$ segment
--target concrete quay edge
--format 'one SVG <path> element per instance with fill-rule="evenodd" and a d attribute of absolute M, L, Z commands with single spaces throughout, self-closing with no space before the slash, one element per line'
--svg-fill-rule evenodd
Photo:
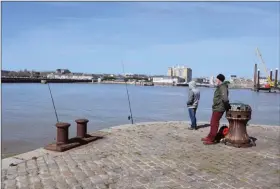
<path fill-rule="evenodd" d="M 20 154 L 10 157 L 3 159 L 2 160 L 1 169 L 6 169 L 10 167 L 10 165 L 16 165 L 23 162 L 46 155 L 53 157 L 58 156 L 64 153 L 65 152 L 55 152 L 47 150 L 46 151 L 43 147 L 35 150 Z M 122 130 L 143 125 L 163 124 L 164 123 L 182 123 L 187 125 L 191 122 L 183 121 L 163 121 L 161 122 L 142 122 L 133 124 L 127 124 L 121 125 L 99 130 L 99 131 L 104 132 L 110 133 L 114 131 L 115 130 Z M 254 127 L 260 127 L 266 129 L 266 130 L 273 129 L 279 132 L 280 134 L 280 124 L 279 126 L 275 125 L 264 125 L 252 124 L 248 124 L 249 127 L 253 126 Z M 202 121 L 197 123 L 199 124 L 197 125 L 205 124 L 209 124 L 209 122 Z M 228 123 L 222 122 L 221 121 L 220 125 L 228 125 Z M 75 150 L 75 147 L 74 149 L 71 150 Z M 79 147 L 80 148 L 84 146 Z"/>

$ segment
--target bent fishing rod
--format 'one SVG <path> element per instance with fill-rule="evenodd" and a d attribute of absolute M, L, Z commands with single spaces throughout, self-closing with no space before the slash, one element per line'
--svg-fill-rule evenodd
<path fill-rule="evenodd" d="M 127 95 L 129 107 L 130 112 L 130 116 L 128 116 L 128 120 L 131 120 L 131 123 L 134 124 L 132 112 L 130 99 L 128 90 L 127 86 L 127 82 L 126 79 L 124 79 L 126 88 Z M 122 61 L 123 74 L 125 75 L 124 66 L 124 65 Z"/>
<path fill-rule="evenodd" d="M 56 109 L 53 98 L 50 86 L 49 87 L 49 83 L 47 83 L 51 97 L 53 106 L 54 109 L 57 122 L 58 124 L 59 122 L 59 121 Z"/>

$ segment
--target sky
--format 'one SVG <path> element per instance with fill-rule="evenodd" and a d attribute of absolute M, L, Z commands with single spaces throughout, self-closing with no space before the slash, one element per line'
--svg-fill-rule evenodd
<path fill-rule="evenodd" d="M 260 71 L 264 73 L 263 67 L 255 52 L 256 46 L 260 49 L 268 69 L 274 69 L 280 66 L 280 40 L 279 36 L 280 30 L 280 2 L 2 2 L 2 70 L 24 70 L 51 71 L 59 68 L 68 69 L 73 72 L 96 73 L 111 73 L 115 74 L 122 73 L 122 63 L 124 64 L 125 72 L 129 73 L 166 75 L 168 66 L 182 65 L 192 68 L 193 77 L 210 76 L 222 73 L 227 76 L 232 75 L 253 78 L 254 63 L 259 63 Z"/>

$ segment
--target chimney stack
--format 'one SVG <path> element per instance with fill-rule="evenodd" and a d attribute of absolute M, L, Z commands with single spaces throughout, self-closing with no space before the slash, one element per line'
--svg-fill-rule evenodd
<path fill-rule="evenodd" d="M 258 68 L 257 77 L 257 89 L 260 88 L 260 70 Z"/>
<path fill-rule="evenodd" d="M 255 64 L 254 71 L 254 88 L 256 88 L 257 82 L 257 64 Z"/>
<path fill-rule="evenodd" d="M 275 76 L 274 87 L 277 88 L 278 86 L 277 87 L 278 83 L 278 77 L 277 79 L 278 75 L 278 68 L 276 68 L 275 72 Z"/>
<path fill-rule="evenodd" d="M 270 73 L 270 81 L 274 80 L 273 79 L 272 74 L 273 76 L 273 72 L 271 68 Z"/>

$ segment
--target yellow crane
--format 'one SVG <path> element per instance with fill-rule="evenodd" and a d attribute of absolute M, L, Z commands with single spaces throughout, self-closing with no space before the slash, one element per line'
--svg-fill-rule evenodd
<path fill-rule="evenodd" d="M 258 48 L 256 48 L 256 51 L 257 55 L 260 59 L 263 65 L 265 71 L 267 75 L 267 82 L 270 86 L 271 87 L 275 86 L 274 85 L 274 84 L 270 78 L 269 72 L 268 71 L 266 67 L 266 65 Z"/>

